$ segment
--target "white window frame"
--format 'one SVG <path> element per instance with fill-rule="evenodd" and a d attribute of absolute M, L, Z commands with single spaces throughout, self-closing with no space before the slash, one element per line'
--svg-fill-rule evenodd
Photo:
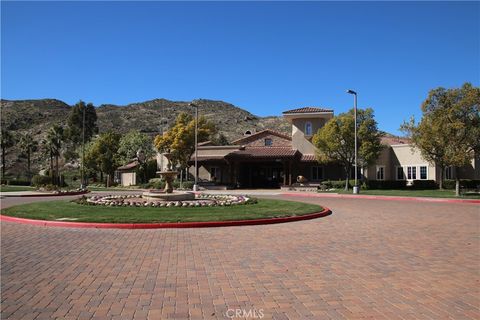
<path fill-rule="evenodd" d="M 312 136 L 313 134 L 313 126 L 311 121 L 307 121 L 306 123 L 305 121 L 305 135 L 308 136 Z M 308 125 L 310 128 L 310 132 L 308 132 L 307 127 L 308 129 Z"/>
<path fill-rule="evenodd" d="M 428 180 L 428 165 L 419 165 L 418 168 L 419 168 L 418 170 L 419 176 L 419 180 L 424 180 Z M 421 178 L 421 168 L 424 167 L 425 167 L 426 173 L 425 177 L 426 176 L 424 179 Z"/>
<path fill-rule="evenodd" d="M 414 165 L 409 165 L 397 166 L 396 169 L 395 176 L 396 180 L 400 180 L 402 179 L 398 179 L 398 168 L 403 168 L 403 172 L 404 178 L 403 180 L 409 181 L 418 180 L 428 180 L 429 178 L 429 165 L 427 164 L 412 164 Z M 420 168 L 422 167 L 426 167 L 426 177 L 425 179 L 421 179 Z M 411 169 L 410 176 L 409 175 L 409 168 Z M 415 177 L 412 176 L 415 171 Z"/>
<path fill-rule="evenodd" d="M 377 165 L 376 168 L 376 176 L 375 174 L 376 180 L 383 181 L 385 180 L 385 173 L 386 169 L 385 171 L 386 166 L 384 165 Z M 380 177 L 379 179 L 379 176 L 378 176 L 381 171 L 382 175 L 381 179 Z M 384 169 L 382 170 L 380 171 L 380 169 Z"/>
<path fill-rule="evenodd" d="M 311 169 L 311 180 L 314 181 L 319 181 L 323 180 L 324 172 L 324 170 L 322 166 L 312 166 Z M 317 179 L 314 179 L 314 170 L 317 170 Z M 318 173 L 320 169 L 321 173 L 321 178 Z"/>

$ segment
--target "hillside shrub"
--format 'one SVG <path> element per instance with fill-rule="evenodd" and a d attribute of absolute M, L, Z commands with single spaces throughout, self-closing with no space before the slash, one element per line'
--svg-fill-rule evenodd
<path fill-rule="evenodd" d="M 36 175 L 35 174 L 32 178 L 31 185 L 38 187 L 41 186 L 52 184 L 52 180 L 50 176 Z"/>
<path fill-rule="evenodd" d="M 413 180 L 412 187 L 411 185 L 412 189 L 422 190 L 435 189 L 439 188 L 438 187 L 438 184 L 433 180 Z"/>

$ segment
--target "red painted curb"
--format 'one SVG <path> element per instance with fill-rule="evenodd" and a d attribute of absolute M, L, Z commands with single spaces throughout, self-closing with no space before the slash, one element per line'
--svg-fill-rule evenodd
<path fill-rule="evenodd" d="M 35 194 L 15 195 L 10 195 L 7 193 L 2 193 L 1 196 L 4 197 L 43 197 L 62 196 L 70 196 L 81 195 L 86 194 L 91 192 L 89 191 L 85 192 L 76 192 L 64 194 L 55 194 L 51 193 L 39 194 Z"/>
<path fill-rule="evenodd" d="M 443 198 L 421 197 L 390 196 L 361 195 L 333 194 L 327 194 L 329 193 L 320 194 L 294 193 L 282 193 L 281 195 L 287 196 L 300 197 L 306 197 L 329 198 L 334 198 L 357 199 L 364 199 L 387 200 L 410 201 L 420 202 L 455 203 L 476 204 L 480 204 L 480 200 L 472 199 L 455 199 Z"/>
<path fill-rule="evenodd" d="M 83 228 L 96 228 L 119 229 L 146 229 L 169 228 L 194 228 L 217 227 L 252 225 L 256 225 L 273 224 L 290 222 L 313 219 L 327 216 L 332 213 L 330 209 L 324 207 L 324 210 L 320 212 L 299 216 L 286 217 L 266 219 L 242 220 L 228 221 L 196 222 L 170 223 L 94 223 L 78 222 L 52 221 L 29 219 L 0 215 L 0 221 L 3 221 L 42 226 L 49 227 Z"/>

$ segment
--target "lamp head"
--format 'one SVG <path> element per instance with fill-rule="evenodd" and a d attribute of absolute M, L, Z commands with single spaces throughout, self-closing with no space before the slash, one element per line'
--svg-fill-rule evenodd
<path fill-rule="evenodd" d="M 349 89 L 350 90 L 345 91 L 349 94 L 357 95 L 355 94 L 358 94 L 354 91 Z"/>

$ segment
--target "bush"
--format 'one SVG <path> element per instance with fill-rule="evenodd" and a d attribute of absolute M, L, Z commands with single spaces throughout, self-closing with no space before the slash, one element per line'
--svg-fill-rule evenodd
<path fill-rule="evenodd" d="M 31 181 L 27 180 L 13 179 L 12 180 L 8 180 L 6 181 L 8 185 L 26 186 L 30 186 L 31 185 Z"/>
<path fill-rule="evenodd" d="M 365 182 L 365 187 L 368 189 L 402 189 L 406 187 L 406 180 L 368 180 L 366 181 Z"/>
<path fill-rule="evenodd" d="M 480 180 L 462 179 L 460 179 L 460 187 L 462 188 L 471 189 L 475 189 L 479 188 L 480 184 Z M 443 188 L 446 189 L 455 189 L 456 184 L 456 180 L 444 180 L 443 183 Z"/>
<path fill-rule="evenodd" d="M 182 184 L 183 189 L 193 189 L 194 182 L 192 181 L 183 181 Z M 180 181 L 176 180 L 173 183 L 173 187 L 176 188 L 180 188 Z"/>
<path fill-rule="evenodd" d="M 438 184 L 433 180 L 413 180 L 412 187 L 412 189 L 422 190 L 431 189 L 436 189 L 438 188 Z"/>
<path fill-rule="evenodd" d="M 45 184 L 47 185 L 43 185 L 42 188 L 47 191 L 54 191 L 59 189 L 58 186 L 51 184 Z"/>
<path fill-rule="evenodd" d="M 327 188 L 330 189 L 330 188 L 339 189 L 344 189 L 345 187 L 346 180 L 327 180 L 320 183 L 323 185 Z M 352 180 L 349 180 L 349 188 L 352 188 L 354 185 L 354 179 L 350 179 Z M 358 184 L 361 185 L 361 181 L 359 180 L 358 179 Z"/>
<path fill-rule="evenodd" d="M 35 174 L 32 178 L 31 185 L 38 187 L 41 186 L 52 184 L 52 180 L 50 176 L 36 175 Z"/>

